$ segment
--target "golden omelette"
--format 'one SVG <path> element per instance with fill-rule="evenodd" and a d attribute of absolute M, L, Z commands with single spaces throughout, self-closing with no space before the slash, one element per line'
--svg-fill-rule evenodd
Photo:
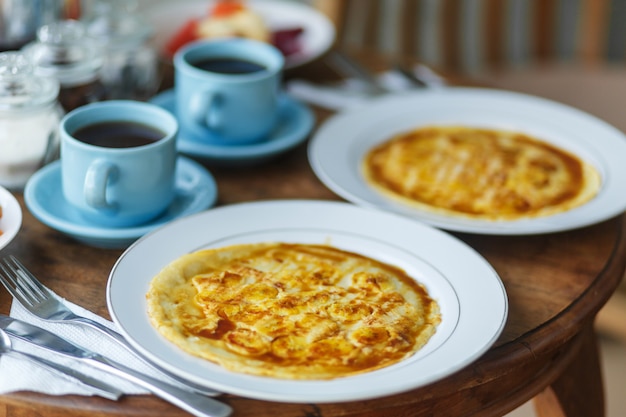
<path fill-rule="evenodd" d="M 467 217 L 485 220 L 512 220 L 550 215 L 566 211 L 586 203 L 596 195 L 600 188 L 600 175 L 593 166 L 567 151 L 522 133 L 499 130 L 458 126 L 429 126 L 400 134 L 374 147 L 366 154 L 361 167 L 366 182 L 382 194 L 422 210 L 446 215 Z"/>
<path fill-rule="evenodd" d="M 218 364 L 232 371 L 286 379 L 329 379 L 348 376 L 389 366 L 413 355 L 430 339 L 441 319 L 438 305 L 428 294 L 425 288 L 400 269 L 361 255 L 324 245 L 274 243 L 258 243 L 203 250 L 182 256 L 168 265 L 152 280 L 147 297 L 149 315 L 153 324 L 162 335 L 186 352 Z"/>

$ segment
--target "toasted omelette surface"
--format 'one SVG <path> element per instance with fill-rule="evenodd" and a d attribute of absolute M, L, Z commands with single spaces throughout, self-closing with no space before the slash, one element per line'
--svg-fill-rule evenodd
<path fill-rule="evenodd" d="M 152 323 L 162 335 L 186 352 L 216 363 L 232 371 L 285 379 L 329 379 L 348 376 L 389 366 L 413 355 L 430 339 L 441 319 L 438 304 L 429 295 L 424 287 L 400 269 L 364 256 L 325 245 L 282 243 L 254 243 L 199 251 L 178 258 L 161 271 L 152 281 L 147 295 L 148 311 Z"/>
<path fill-rule="evenodd" d="M 429 126 L 400 134 L 376 146 L 367 153 L 362 164 L 362 171 L 367 183 L 383 194 L 420 209 L 441 214 L 491 220 L 512 220 L 556 214 L 584 204 L 596 195 L 600 187 L 600 175 L 594 167 L 569 152 L 525 134 L 500 130 L 454 126 Z"/>

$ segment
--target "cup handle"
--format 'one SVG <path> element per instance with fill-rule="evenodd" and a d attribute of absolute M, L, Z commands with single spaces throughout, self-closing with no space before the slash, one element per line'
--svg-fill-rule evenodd
<path fill-rule="evenodd" d="M 222 114 L 223 103 L 224 99 L 222 95 L 216 92 L 210 91 L 202 91 L 194 94 L 189 101 L 189 110 L 195 122 L 212 130 L 219 130 L 222 126 L 223 119 Z"/>
<path fill-rule="evenodd" d="M 115 181 L 118 176 L 118 170 L 116 166 L 109 161 L 98 159 L 91 163 L 87 170 L 84 185 L 84 193 L 86 201 L 88 205 L 97 209 L 107 209 L 112 210 L 116 209 L 116 203 L 107 203 L 106 194 L 106 189 L 107 183 Z"/>

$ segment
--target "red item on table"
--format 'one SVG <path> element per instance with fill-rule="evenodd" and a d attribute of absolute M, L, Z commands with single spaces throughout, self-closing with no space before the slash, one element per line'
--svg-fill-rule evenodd
<path fill-rule="evenodd" d="M 215 17 L 220 17 L 229 16 L 237 12 L 244 10 L 245 6 L 239 2 L 235 1 L 223 1 L 221 2 L 217 2 L 214 6 L 210 12 L 210 16 Z"/>
<path fill-rule="evenodd" d="M 282 52 L 284 56 L 288 56 L 301 51 L 300 35 L 303 33 L 303 28 L 300 27 L 296 28 L 279 30 L 272 32 L 272 36 L 271 43 Z"/>
<path fill-rule="evenodd" d="M 194 41 L 198 39 L 197 33 L 198 19 L 193 19 L 186 22 L 174 35 L 168 42 L 165 46 L 164 50 L 168 55 L 173 56 L 177 50 L 186 44 L 190 42 Z"/>

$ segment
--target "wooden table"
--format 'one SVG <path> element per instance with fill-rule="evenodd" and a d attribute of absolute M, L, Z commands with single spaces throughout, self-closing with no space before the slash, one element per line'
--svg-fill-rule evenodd
<path fill-rule="evenodd" d="M 234 417 L 443 416 L 501 416 L 533 398 L 541 416 L 598 417 L 604 414 L 603 393 L 596 337 L 593 328 L 594 317 L 618 286 L 626 265 L 626 242 L 624 238 L 624 222 L 621 216 L 590 227 L 566 232 L 535 236 L 485 236 L 455 233 L 457 237 L 471 245 L 491 263 L 500 275 L 508 293 L 510 305 L 509 317 L 502 335 L 488 352 L 472 364 L 453 375 L 431 385 L 405 393 L 373 400 L 333 404 L 286 404 L 260 401 L 228 395 L 219 398 L 234 407 Z M 107 317 L 105 288 L 109 272 L 122 251 L 98 249 L 82 245 L 40 223 L 32 217 L 18 195 L 24 211 L 23 227 L 15 240 L 3 250 L 1 256 L 16 255 L 46 284 L 63 296 Z M 291 198 L 339 199 L 316 178 L 308 164 L 305 144 L 271 162 L 260 166 L 244 168 L 209 168 L 219 184 L 219 205 L 264 199 Z M 23 392 L 0 396 L 0 417 L 152 416 L 171 417 L 188 415 L 163 401 L 149 395 L 126 397 L 117 402 L 102 399 L 73 396 L 56 397 Z M 0 290 L 0 312 L 7 314 L 11 300 L 6 292 Z M 319 111 L 319 121 L 330 113 Z"/>

